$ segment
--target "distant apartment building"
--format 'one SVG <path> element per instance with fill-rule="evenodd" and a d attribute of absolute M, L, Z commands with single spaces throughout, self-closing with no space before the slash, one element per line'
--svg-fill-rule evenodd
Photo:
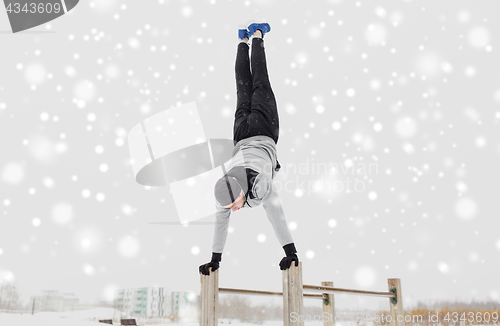
<path fill-rule="evenodd" d="M 168 295 L 168 300 L 165 300 L 167 316 L 174 316 L 177 320 L 177 318 L 189 320 L 198 321 L 199 309 L 199 295 L 192 292 L 170 292 Z"/>
<path fill-rule="evenodd" d="M 51 311 L 56 312 L 73 311 L 77 309 L 79 299 L 75 295 L 74 293 L 61 293 L 55 290 L 43 290 L 39 295 L 31 296 L 29 304 L 29 311 L 33 310 L 36 312 Z"/>
<path fill-rule="evenodd" d="M 197 320 L 198 312 L 198 306 L 199 296 L 194 293 L 186 292 L 174 292 L 162 287 L 144 287 L 146 288 L 126 289 L 116 290 L 114 294 L 113 307 L 127 316 L 144 317 L 163 317 L 189 319 Z"/>

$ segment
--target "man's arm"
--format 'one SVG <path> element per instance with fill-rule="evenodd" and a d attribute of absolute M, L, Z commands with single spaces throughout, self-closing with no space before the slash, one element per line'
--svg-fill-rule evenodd
<path fill-rule="evenodd" d="M 222 253 L 226 242 L 227 236 L 228 231 L 229 219 L 231 212 L 231 208 L 225 208 L 217 203 L 216 204 L 216 208 L 217 210 L 215 215 L 216 219 L 214 230 L 213 242 L 212 251 L 214 253 Z"/>
<path fill-rule="evenodd" d="M 275 188 L 272 180 L 267 179 L 268 185 L 269 183 L 267 194 L 262 198 L 263 206 L 270 221 L 274 230 L 276 236 L 282 247 L 293 242 L 291 234 L 288 228 L 284 212 L 281 203 L 279 196 Z"/>
<path fill-rule="evenodd" d="M 222 259 L 222 254 L 226 240 L 228 231 L 229 218 L 231 209 L 225 208 L 221 206 L 216 202 L 216 221 L 214 229 L 214 233 L 212 251 L 212 257 L 210 262 L 199 266 L 199 272 L 205 275 L 209 275 L 209 270 L 216 271 L 219 267 L 219 263 Z"/>

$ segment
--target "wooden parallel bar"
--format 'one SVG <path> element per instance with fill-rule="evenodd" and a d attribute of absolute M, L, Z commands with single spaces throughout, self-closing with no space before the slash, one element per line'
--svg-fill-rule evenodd
<path fill-rule="evenodd" d="M 390 298 L 394 298 L 397 296 L 393 293 L 389 292 L 385 292 L 367 291 L 359 290 L 345 289 L 325 286 L 305 285 L 303 285 L 304 292 L 306 290 L 320 291 L 326 293 L 340 293 L 356 295 L 361 295 L 374 296 Z"/>
<path fill-rule="evenodd" d="M 303 293 L 302 270 L 302 262 L 298 262 L 298 266 L 296 266 L 292 263 L 288 269 L 282 271 L 283 307 L 283 326 L 304 326 L 304 318 L 292 318 L 292 316 L 303 316 Z"/>
<path fill-rule="evenodd" d="M 335 326 L 336 322 L 335 320 L 336 314 L 335 307 L 334 309 L 335 303 L 335 301 L 334 294 L 330 293 L 322 293 L 326 297 L 323 301 L 322 306 L 323 314 L 326 314 L 326 316 L 332 316 L 332 318 L 327 318 L 327 319 L 323 321 L 323 326 Z M 333 287 L 334 283 L 331 281 L 322 281 L 321 284 L 323 286 Z"/>
<path fill-rule="evenodd" d="M 218 325 L 218 284 L 219 280 L 218 275 L 219 270 L 212 271 L 210 267 L 209 275 L 200 274 L 201 281 L 200 284 L 200 291 L 201 309 L 200 320 L 199 322 L 201 326 L 214 326 Z"/>
<path fill-rule="evenodd" d="M 303 293 L 303 297 L 306 298 L 314 298 L 321 299 L 323 300 L 327 298 L 327 296 L 323 294 L 313 294 Z"/>
<path fill-rule="evenodd" d="M 220 288 L 219 286 L 219 292 L 223 292 L 236 293 L 245 294 L 264 295 L 282 295 L 282 292 L 263 291 L 255 290 L 242 289 L 224 288 Z"/>
<path fill-rule="evenodd" d="M 405 325 L 403 305 L 403 300 L 401 286 L 401 280 L 397 278 L 388 279 L 388 287 L 389 291 L 394 291 L 395 298 L 391 299 L 390 303 L 391 326 L 403 326 Z"/>
<path fill-rule="evenodd" d="M 303 285 L 303 290 L 309 290 L 318 291 L 326 293 L 342 293 L 346 294 L 359 295 L 376 296 L 390 298 L 394 298 L 397 296 L 393 293 L 387 292 L 366 291 L 360 290 L 346 289 L 331 287 L 323 286 L 307 285 Z M 283 292 L 264 291 L 243 289 L 223 288 L 219 288 L 219 292 L 239 293 L 243 294 L 256 295 L 283 295 Z M 304 297 L 323 297 L 323 294 L 314 295 L 316 294 L 303 294 Z"/>
<path fill-rule="evenodd" d="M 254 290 L 242 289 L 224 288 L 220 288 L 219 286 L 219 292 L 233 293 L 237 293 L 251 295 L 273 295 L 282 296 L 283 294 L 282 292 L 264 291 Z M 326 297 L 322 294 L 303 294 L 304 297 L 309 298 L 314 298 L 323 299 Z"/>

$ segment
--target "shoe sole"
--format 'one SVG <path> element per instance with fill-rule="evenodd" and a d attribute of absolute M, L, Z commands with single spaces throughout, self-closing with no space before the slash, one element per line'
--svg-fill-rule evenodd
<path fill-rule="evenodd" d="M 252 21 L 247 25 L 250 26 L 252 24 L 268 24 L 269 28 L 269 31 L 268 31 L 264 33 L 263 34 L 263 35 L 269 33 L 271 31 L 271 27 L 270 27 L 269 23 L 263 22 Z M 247 28 L 248 30 L 248 27 Z"/>

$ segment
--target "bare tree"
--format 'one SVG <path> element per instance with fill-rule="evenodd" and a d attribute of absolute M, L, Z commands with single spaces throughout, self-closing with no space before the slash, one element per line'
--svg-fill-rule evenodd
<path fill-rule="evenodd" d="M 0 282 L 0 309 L 11 311 L 18 308 L 21 304 L 21 302 L 18 290 L 14 283 L 5 282 Z"/>
<path fill-rule="evenodd" d="M 456 300 L 446 299 L 437 299 L 432 302 L 430 299 L 425 302 L 419 301 L 414 305 L 413 309 L 441 309 L 446 307 L 450 309 L 460 307 L 466 307 L 476 309 L 500 309 L 500 302 L 492 299 L 490 299 L 483 301 L 477 301 L 473 298 L 470 302 L 464 300 L 454 299 Z"/>

